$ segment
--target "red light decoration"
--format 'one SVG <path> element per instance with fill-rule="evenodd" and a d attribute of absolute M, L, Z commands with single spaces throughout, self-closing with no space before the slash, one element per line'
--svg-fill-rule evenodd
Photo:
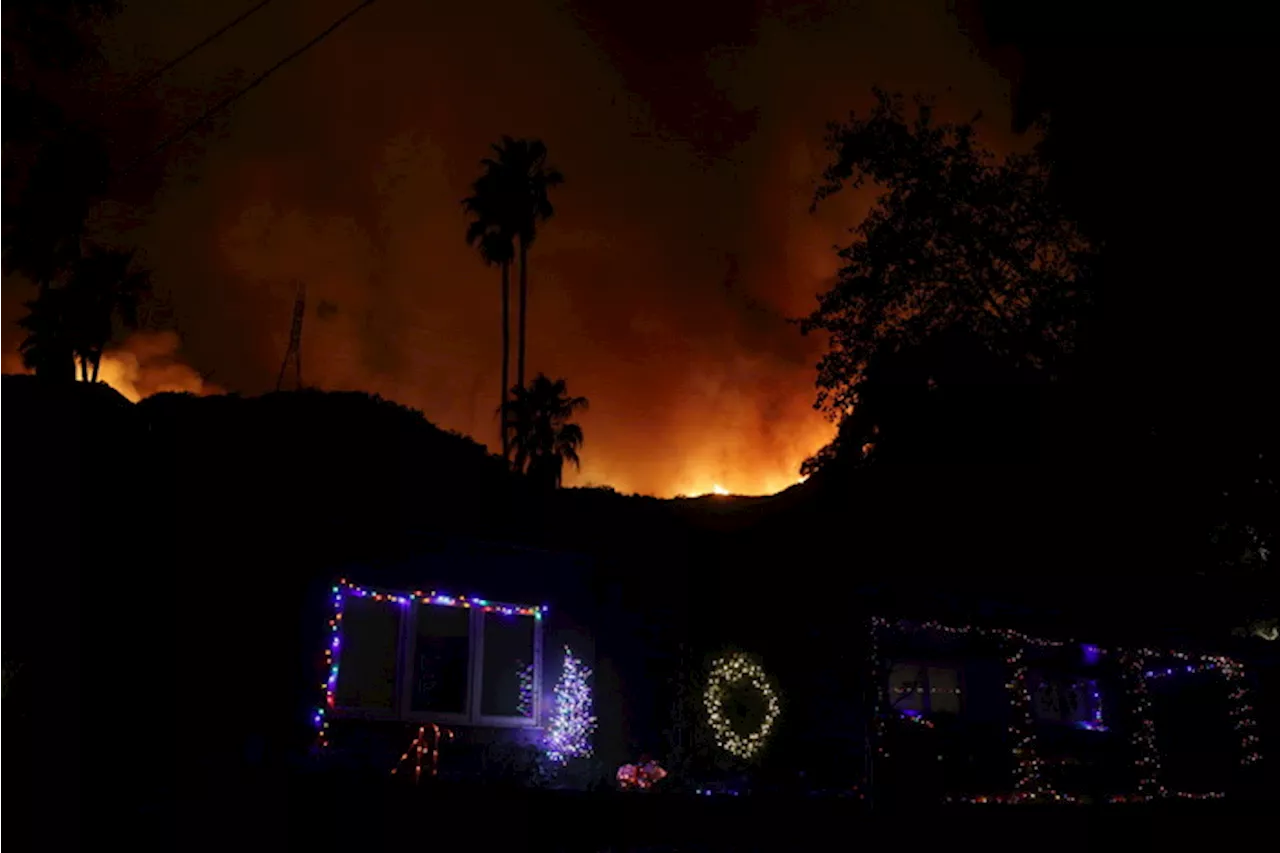
<path fill-rule="evenodd" d="M 625 790 L 647 789 L 668 775 L 667 771 L 661 767 L 657 761 L 650 760 L 639 764 L 625 764 L 619 767 L 616 777 L 620 787 Z"/>
<path fill-rule="evenodd" d="M 421 780 L 423 759 L 427 755 L 430 776 L 434 777 L 438 774 L 439 747 L 442 737 L 452 740 L 455 733 L 434 723 L 420 726 L 416 736 L 405 753 L 399 759 L 396 767 L 391 770 L 391 775 L 396 775 L 402 764 L 409 760 L 410 756 L 414 756 L 413 778 L 415 785 Z M 430 737 L 427 736 L 430 729 Z"/>

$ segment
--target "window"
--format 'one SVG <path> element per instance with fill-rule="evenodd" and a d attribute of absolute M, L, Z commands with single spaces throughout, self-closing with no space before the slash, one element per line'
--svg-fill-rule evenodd
<path fill-rule="evenodd" d="M 1037 674 L 1032 677 L 1032 701 L 1033 711 L 1037 719 L 1044 722 L 1074 725 L 1081 727 L 1102 729 L 1101 700 L 1095 681 L 1088 679 Z"/>
<path fill-rule="evenodd" d="M 534 648 L 536 644 L 536 621 L 530 617 L 490 612 L 482 613 L 483 637 L 481 708 L 481 717 L 509 717 L 532 718 L 533 712 Z"/>
<path fill-rule="evenodd" d="M 961 709 L 961 692 L 959 672 L 954 668 L 896 661 L 892 666 L 889 679 L 889 704 L 892 709 L 909 716 L 938 713 L 958 714 Z"/>
<path fill-rule="evenodd" d="M 394 711 L 395 705 L 396 663 L 400 629 L 401 609 L 395 605 L 366 598 L 350 598 L 343 610 L 343 630 L 341 656 L 342 666 L 336 692 L 336 701 L 339 706 Z"/>
<path fill-rule="evenodd" d="M 469 608 L 442 606 L 419 606 L 413 638 L 412 679 L 410 694 L 410 711 L 461 715 L 467 712 L 470 659 L 470 626 L 472 614 Z"/>
<path fill-rule="evenodd" d="M 345 585 L 337 598 L 336 681 L 332 688 L 332 704 L 338 715 L 507 726 L 537 725 L 541 674 L 541 612 L 536 608 L 492 604 L 488 601 L 376 593 Z"/>

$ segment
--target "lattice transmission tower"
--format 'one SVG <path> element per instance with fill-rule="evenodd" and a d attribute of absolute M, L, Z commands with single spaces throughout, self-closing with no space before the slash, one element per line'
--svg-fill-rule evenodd
<path fill-rule="evenodd" d="M 294 364 L 296 380 L 296 391 L 303 388 L 301 357 L 301 341 L 305 308 L 305 302 L 306 290 L 305 283 L 299 283 L 297 287 L 297 294 L 293 312 L 288 348 L 281 366 L 276 387 L 277 391 L 282 390 L 285 377 L 291 362 Z"/>

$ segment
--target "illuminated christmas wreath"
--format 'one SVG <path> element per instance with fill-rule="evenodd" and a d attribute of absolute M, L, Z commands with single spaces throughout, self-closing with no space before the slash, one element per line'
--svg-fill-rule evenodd
<path fill-rule="evenodd" d="M 743 759 L 750 759 L 759 751 L 772 728 L 780 710 L 778 697 L 762 667 L 739 653 L 715 661 L 710 674 L 704 698 L 709 720 L 719 746 L 734 756 Z M 744 735 L 735 732 L 723 709 L 728 688 L 744 681 L 761 695 L 765 703 L 764 719 L 757 731 Z"/>

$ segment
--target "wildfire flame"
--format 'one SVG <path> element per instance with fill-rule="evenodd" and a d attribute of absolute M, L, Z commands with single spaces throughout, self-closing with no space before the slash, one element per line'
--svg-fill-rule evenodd
<path fill-rule="evenodd" d="M 213 395 L 225 393 L 223 389 L 209 382 L 182 359 L 180 338 L 174 332 L 139 332 L 103 354 L 98 379 L 132 402 L 163 392 L 186 392 L 198 395 Z M 667 488 L 655 491 L 658 497 L 695 497 L 714 496 L 718 498 L 773 495 L 808 479 L 787 473 L 796 469 L 785 460 L 778 460 L 773 471 L 748 468 L 737 470 L 730 463 L 701 464 L 696 455 L 690 462 L 688 470 Z M 3 373 L 29 373 L 17 352 L 4 352 L 3 357 Z M 818 445 L 829 439 L 830 427 L 825 425 L 814 440 Z M 727 480 L 736 483 L 732 491 L 721 483 Z M 606 483 L 612 478 L 601 478 Z M 618 473 L 625 477 L 625 470 Z"/>

